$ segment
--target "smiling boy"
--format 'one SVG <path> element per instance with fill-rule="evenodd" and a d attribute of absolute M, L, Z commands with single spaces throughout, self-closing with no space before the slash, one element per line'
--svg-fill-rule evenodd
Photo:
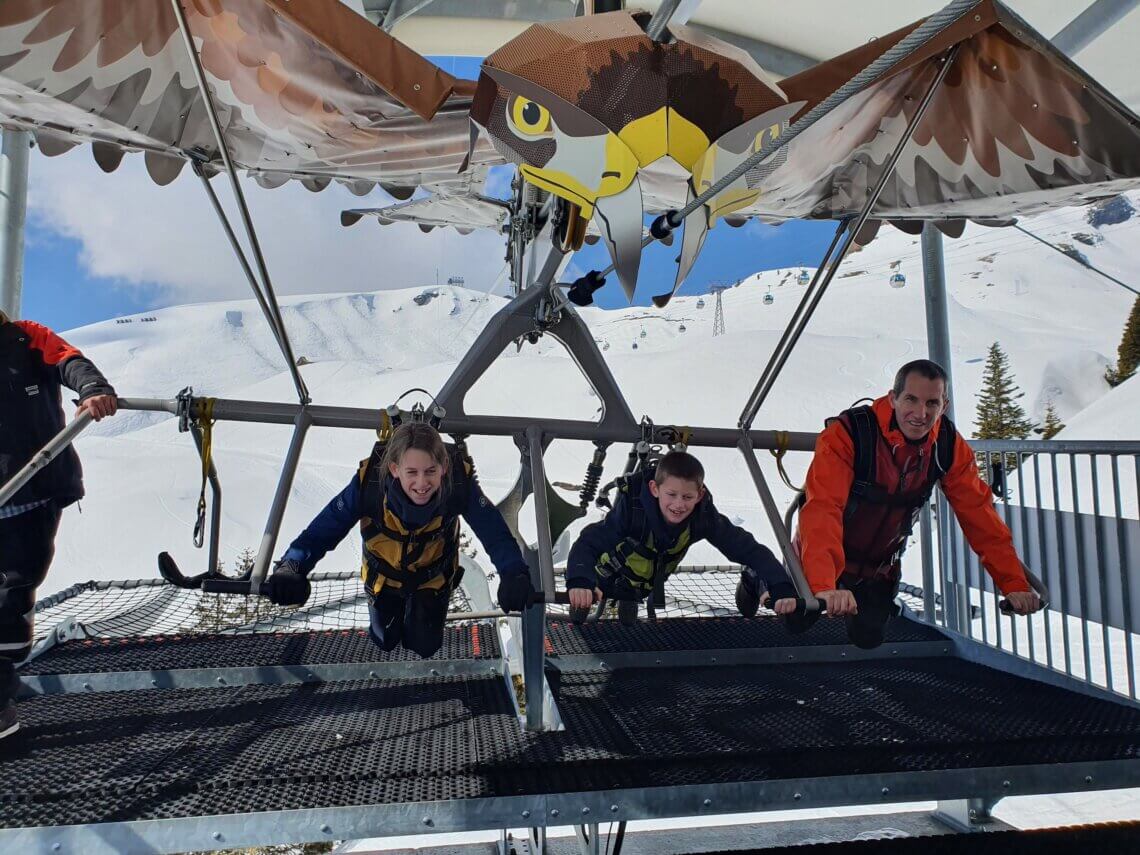
<path fill-rule="evenodd" d="M 765 587 L 780 614 L 795 609 L 795 593 L 781 565 L 770 550 L 718 512 L 704 484 L 704 467 L 689 453 L 674 451 L 663 456 L 653 471 L 637 472 L 620 480 L 617 500 L 604 519 L 585 528 L 571 549 L 566 572 L 572 619 L 581 623 L 591 604 L 603 594 L 618 599 L 619 620 L 628 626 L 636 621 L 639 603 L 653 590 L 655 581 L 667 578 L 678 566 L 691 545 L 706 539 L 730 560 L 745 565 L 737 591 L 737 605 L 746 616 L 754 615 Z"/>

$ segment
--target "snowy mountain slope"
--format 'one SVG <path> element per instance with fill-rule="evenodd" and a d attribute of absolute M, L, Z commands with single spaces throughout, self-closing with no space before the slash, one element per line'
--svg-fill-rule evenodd
<path fill-rule="evenodd" d="M 1085 436 L 1137 437 L 1139 431 L 1118 413 L 1112 432 L 1098 433 L 1077 416 L 1108 391 L 1102 371 L 1115 352 L 1132 295 L 1013 230 L 971 227 L 962 239 L 946 242 L 957 420 L 969 433 L 987 347 L 1000 340 L 1033 418 L 1053 399 L 1061 418 Z M 723 293 L 727 335 L 712 338 L 715 298 L 680 297 L 662 311 L 636 307 L 618 311 L 587 309 L 582 312 L 636 415 L 649 414 L 656 422 L 732 426 L 804 290 L 795 268 L 761 272 Z M 315 403 L 379 408 L 413 385 L 438 390 L 486 321 L 506 300 L 459 288 L 446 287 L 286 298 L 281 311 Z M 87 578 L 126 578 L 153 575 L 155 553 L 169 548 L 187 571 L 199 570 L 205 555 L 188 547 L 200 477 L 194 446 L 169 417 L 132 413 L 104 422 L 79 440 L 91 496 L 64 518 L 54 567 L 42 595 Z M 885 227 L 875 243 L 846 260 L 755 424 L 759 427 L 817 431 L 825 419 L 858 398 L 884 393 L 900 363 L 927 353 L 918 239 Z M 174 307 L 131 319 L 110 320 L 66 333 L 95 360 L 126 397 L 171 397 L 187 383 L 200 395 L 294 401 L 293 383 L 253 300 Z M 590 418 L 599 405 L 558 342 L 545 340 L 516 354 L 512 346 L 471 392 L 468 412 Z M 284 427 L 221 422 L 215 430 L 215 452 L 224 491 L 223 559 L 258 543 L 290 430 Z M 278 551 L 345 484 L 373 441 L 369 432 L 314 429 L 307 441 L 285 518 Z M 1076 232 L 1100 241 L 1080 250 L 1127 281 L 1136 220 L 1092 230 L 1078 210 L 1047 215 L 1028 226 L 1045 238 L 1071 243 Z M 737 452 L 702 451 L 718 506 L 772 542 Z M 471 443 L 487 493 L 498 498 L 515 482 L 518 455 L 508 439 L 474 438 Z M 578 482 L 593 448 L 587 443 L 555 442 L 547 455 L 551 480 Z M 346 569 L 358 563 L 358 546 L 350 536 L 322 567 Z M 796 455 L 787 465 L 794 481 L 802 478 L 808 456 Z M 693 562 L 718 561 L 715 551 L 703 544 L 690 553 Z M 626 449 L 612 448 L 607 475 L 620 469 Z M 906 288 L 892 288 L 887 280 L 896 270 L 907 275 Z M 1126 409 L 1129 383 L 1109 395 Z M 789 497 L 766 460 L 781 501 Z"/>

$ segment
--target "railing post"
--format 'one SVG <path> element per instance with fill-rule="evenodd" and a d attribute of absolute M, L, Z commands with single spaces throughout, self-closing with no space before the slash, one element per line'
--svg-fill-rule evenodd
<path fill-rule="evenodd" d="M 937 624 L 936 606 L 935 575 L 933 552 L 933 532 L 930 503 L 926 502 L 921 512 L 920 523 L 923 601 L 923 620 L 931 624 Z"/>

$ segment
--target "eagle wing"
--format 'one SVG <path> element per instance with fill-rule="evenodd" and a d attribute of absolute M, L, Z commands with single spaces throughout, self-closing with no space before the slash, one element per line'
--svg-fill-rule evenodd
<path fill-rule="evenodd" d="M 468 113 L 475 84 L 456 79 L 366 21 L 336 0 L 185 0 L 186 16 L 233 162 L 269 187 L 294 178 L 317 190 L 336 179 L 360 194 L 379 182 L 400 196 L 425 183 L 442 182 L 452 191 L 500 157 L 483 141 L 469 154 Z M 165 0 L 6 0 L 0 4 L 0 120 L 6 126 L 33 130 L 45 153 L 57 153 L 81 142 L 92 142 L 96 159 L 105 170 L 116 168 L 124 151 L 144 150 L 152 177 L 163 183 L 172 180 L 187 159 L 218 166 L 218 149 L 171 4 Z"/>

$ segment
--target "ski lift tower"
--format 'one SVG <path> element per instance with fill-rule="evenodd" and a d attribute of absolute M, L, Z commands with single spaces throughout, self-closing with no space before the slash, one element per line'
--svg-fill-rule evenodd
<path fill-rule="evenodd" d="M 732 286 L 726 283 L 716 283 L 710 286 L 710 294 L 715 295 L 716 301 L 714 316 L 713 333 L 714 337 L 725 333 L 725 325 L 723 309 L 722 296 L 723 292 Z"/>

